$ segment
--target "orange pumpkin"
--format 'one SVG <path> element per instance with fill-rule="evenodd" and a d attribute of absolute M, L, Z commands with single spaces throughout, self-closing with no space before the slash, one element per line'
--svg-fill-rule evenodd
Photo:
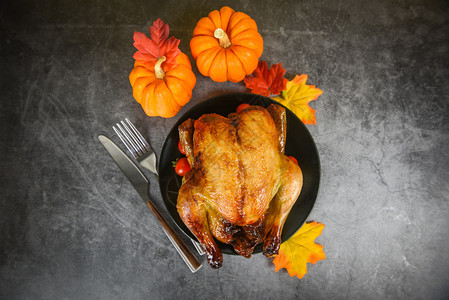
<path fill-rule="evenodd" d="M 160 57 L 156 63 L 142 60 L 136 60 L 132 71 L 129 76 L 130 82 L 133 88 L 133 96 L 141 105 L 145 112 L 149 116 L 160 116 L 165 118 L 169 118 L 175 116 L 183 106 L 189 102 L 191 98 L 193 89 L 196 83 L 196 77 L 192 71 L 190 61 L 186 54 L 180 52 L 176 59 L 176 66 L 165 72 L 161 66 L 165 60 L 165 56 Z"/>
<path fill-rule="evenodd" d="M 245 76 L 251 74 L 257 67 L 259 58 L 262 54 L 263 50 L 263 40 L 261 36 L 258 32 L 256 22 L 246 14 L 241 12 L 235 12 L 232 8 L 225 6 L 218 10 L 211 11 L 208 16 L 199 20 L 193 32 L 193 37 L 190 43 L 191 52 L 193 57 L 196 61 L 198 69 L 203 76 L 209 76 L 213 80 L 219 82 L 229 81 L 236 82 L 243 80 Z"/>

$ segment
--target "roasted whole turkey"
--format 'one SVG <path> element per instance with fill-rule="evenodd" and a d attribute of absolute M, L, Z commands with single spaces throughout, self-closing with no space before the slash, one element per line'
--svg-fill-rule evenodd
<path fill-rule="evenodd" d="M 215 240 L 232 245 L 237 253 L 245 257 L 250 257 L 257 244 L 263 243 L 263 253 L 267 256 L 277 255 L 281 242 L 281 234 L 284 223 L 302 188 L 302 173 L 300 167 L 284 154 L 286 138 L 286 113 L 283 106 L 272 104 L 267 108 L 251 106 L 238 113 L 233 113 L 226 117 L 216 114 L 205 114 L 196 120 L 188 119 L 178 127 L 181 144 L 187 156 L 191 169 L 183 178 L 177 201 L 177 210 L 182 220 L 206 250 L 208 262 L 213 269 L 221 267 L 223 259 L 222 253 Z"/>

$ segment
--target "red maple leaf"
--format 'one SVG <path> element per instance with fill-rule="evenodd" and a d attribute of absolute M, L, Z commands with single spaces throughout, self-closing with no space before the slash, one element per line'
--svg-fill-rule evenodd
<path fill-rule="evenodd" d="M 169 25 L 164 23 L 161 19 L 157 19 L 149 29 L 150 35 L 149 39 L 145 34 L 138 32 L 134 32 L 134 47 L 139 50 L 133 55 L 133 59 L 156 63 L 159 57 L 165 56 L 166 58 L 162 65 L 163 70 L 167 71 L 176 66 L 176 58 L 181 51 L 178 47 L 180 40 L 173 37 L 169 38 Z"/>
<path fill-rule="evenodd" d="M 275 95 L 279 95 L 281 91 L 285 90 L 288 80 L 283 77 L 286 71 L 287 70 L 283 69 L 281 63 L 273 64 L 268 70 L 268 65 L 266 61 L 259 61 L 258 65 L 256 69 L 252 75 L 247 75 L 244 79 L 245 84 L 247 88 L 251 89 L 251 93 L 257 94 L 265 96 Z"/>

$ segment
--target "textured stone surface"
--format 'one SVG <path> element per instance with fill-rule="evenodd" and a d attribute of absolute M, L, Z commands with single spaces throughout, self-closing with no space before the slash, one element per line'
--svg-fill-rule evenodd
<path fill-rule="evenodd" d="M 133 61 L 132 35 L 134 31 L 145 32 L 158 16 L 171 25 L 171 33 L 181 40 L 180 49 L 190 55 L 189 42 L 196 21 L 224 4 L 206 1 L 35 1 L 17 0 L 1 4 L 0 54 L 1 139 L 0 258 L 0 299 L 7 299 L 341 299 L 444 299 L 449 293 L 449 44 L 449 7 L 446 1 L 409 0 L 357 1 L 227 1 L 227 5 L 253 16 L 265 41 L 263 58 L 270 63 L 282 62 L 290 80 L 295 74 L 308 73 L 310 82 L 325 92 L 312 106 L 317 110 L 317 125 L 308 127 L 317 144 L 322 164 L 322 177 L 319 195 L 309 219 L 324 223 L 327 227 L 317 241 L 323 244 L 327 259 L 309 267 L 309 273 L 301 280 L 290 278 L 285 270 L 275 273 L 272 261 L 259 254 L 248 259 L 226 255 L 221 270 L 212 270 L 206 265 L 194 275 L 187 269 L 153 217 L 96 139 L 101 132 L 115 138 L 110 126 L 127 116 L 144 131 L 159 155 L 167 133 L 183 112 L 213 95 L 246 90 L 241 84 L 212 82 L 193 68 L 198 80 L 190 103 L 173 119 L 148 118 L 133 99 L 128 77 Z M 149 175 L 153 183 L 151 192 L 155 201 L 164 209 L 155 178 Z"/>

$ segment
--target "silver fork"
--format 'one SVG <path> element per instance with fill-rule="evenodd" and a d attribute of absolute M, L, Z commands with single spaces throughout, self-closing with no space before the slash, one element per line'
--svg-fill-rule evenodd
<path fill-rule="evenodd" d="M 125 121 L 122 121 L 114 126 L 113 125 L 113 129 L 120 139 L 125 145 L 129 151 L 141 165 L 156 175 L 158 179 L 157 164 L 157 159 L 155 153 L 149 144 L 142 135 L 136 128 L 132 123 L 132 122 L 125 118 Z M 205 252 L 200 244 L 196 240 L 191 239 L 192 243 L 200 255 L 204 255 Z"/>

